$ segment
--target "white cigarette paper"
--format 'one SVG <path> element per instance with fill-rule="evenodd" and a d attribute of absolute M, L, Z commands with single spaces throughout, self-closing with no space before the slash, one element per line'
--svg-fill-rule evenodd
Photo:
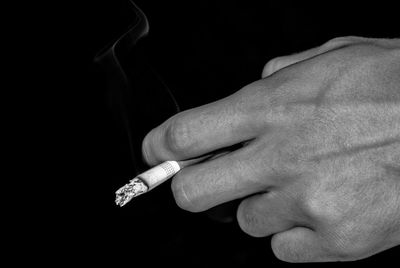
<path fill-rule="evenodd" d="M 116 191 L 116 204 L 122 207 L 126 204 L 133 198 L 149 191 L 159 185 L 173 176 L 181 169 L 180 165 L 175 161 L 166 161 L 161 164 L 154 167 L 138 175 L 134 178 L 127 184 L 122 187 Z"/>

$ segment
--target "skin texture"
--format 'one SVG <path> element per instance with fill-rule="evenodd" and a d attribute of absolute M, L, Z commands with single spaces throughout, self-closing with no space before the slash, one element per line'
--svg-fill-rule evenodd
<path fill-rule="evenodd" d="M 172 188 L 177 205 L 188 211 L 201 212 L 219 204 L 239 198 L 243 199 L 237 211 L 237 219 L 242 230 L 252 236 L 261 237 L 272 235 L 271 246 L 276 258 L 289 262 L 351 261 L 364 258 L 400 244 L 400 39 L 369 39 L 358 37 L 342 37 L 333 39 L 319 47 L 297 54 L 274 59 L 267 63 L 262 73 L 262 79 L 243 88 L 232 95 L 218 101 L 179 113 L 148 133 L 143 142 L 143 155 L 148 164 L 153 165 L 169 160 L 184 160 L 198 157 L 235 144 L 244 143 L 241 147 L 207 161 L 184 168 L 172 181 Z"/>

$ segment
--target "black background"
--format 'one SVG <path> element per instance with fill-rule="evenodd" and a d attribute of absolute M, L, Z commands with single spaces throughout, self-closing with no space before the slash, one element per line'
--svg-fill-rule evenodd
<path fill-rule="evenodd" d="M 31 208 L 26 220 L 31 222 L 29 230 L 34 234 L 29 244 L 30 250 L 42 245 L 47 246 L 33 254 L 35 259 L 43 262 L 53 259 L 60 263 L 97 265 L 138 267 L 134 263 L 143 256 L 146 261 L 165 265 L 207 267 L 217 265 L 235 266 L 284 264 L 273 256 L 269 245 L 270 238 L 253 238 L 241 232 L 235 221 L 226 224 L 216 221 L 206 213 L 193 214 L 179 209 L 175 204 L 168 183 L 120 208 L 114 205 L 114 191 L 131 176 L 130 158 L 126 138 L 113 118 L 107 104 L 107 93 L 103 78 L 93 64 L 94 55 L 110 41 L 125 31 L 131 21 L 125 0 L 111 1 L 85 1 L 46 5 L 34 17 L 43 17 L 30 40 L 31 44 L 40 43 L 40 64 L 35 63 L 39 79 L 43 78 L 43 87 L 49 88 L 45 101 L 49 106 L 45 110 L 46 126 L 51 126 L 52 132 L 41 137 L 47 148 L 48 164 L 45 168 L 51 182 L 57 186 L 63 197 L 52 206 L 44 201 L 38 204 L 44 214 L 37 214 L 37 207 Z M 150 24 L 147 55 L 177 97 L 179 104 L 185 109 L 207 103 L 231 94 L 247 84 L 260 78 L 262 68 L 267 61 L 275 57 L 301 51 L 321 44 L 334 37 L 352 35 L 371 37 L 399 37 L 396 7 L 379 2 L 356 4 L 333 2 L 306 3 L 298 1 L 138 1 L 137 5 L 147 14 Z M 399 248 L 395 248 L 358 262 L 365 264 L 378 264 L 394 257 Z"/>

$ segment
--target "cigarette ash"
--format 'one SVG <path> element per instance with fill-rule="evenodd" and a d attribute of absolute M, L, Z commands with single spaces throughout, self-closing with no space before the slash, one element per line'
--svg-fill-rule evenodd
<path fill-rule="evenodd" d="M 148 188 L 146 184 L 141 180 L 137 178 L 133 178 L 135 179 L 130 180 L 130 182 L 122 187 L 116 191 L 116 201 L 115 199 L 116 204 L 120 206 L 121 207 L 128 203 L 131 199 L 137 196 L 146 192 L 147 192 Z"/>

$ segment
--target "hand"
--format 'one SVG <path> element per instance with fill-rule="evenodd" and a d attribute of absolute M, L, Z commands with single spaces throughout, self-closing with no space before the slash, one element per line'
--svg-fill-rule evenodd
<path fill-rule="evenodd" d="M 257 237 L 273 235 L 271 242 L 273 252 L 281 260 L 295 262 L 351 260 L 364 258 L 400 244 L 400 40 L 372 39 L 347 37 L 333 39 L 321 46 L 299 54 L 274 59 L 265 66 L 262 79 L 247 86 L 227 98 L 177 114 L 149 133 L 143 143 L 143 155 L 151 166 L 166 160 L 183 160 L 197 157 L 242 142 L 242 147 L 202 163 L 185 168 L 172 180 L 172 188 L 176 202 L 181 208 L 194 212 L 200 212 L 227 201 L 244 198 L 237 211 L 238 222 L 243 231 Z"/>

